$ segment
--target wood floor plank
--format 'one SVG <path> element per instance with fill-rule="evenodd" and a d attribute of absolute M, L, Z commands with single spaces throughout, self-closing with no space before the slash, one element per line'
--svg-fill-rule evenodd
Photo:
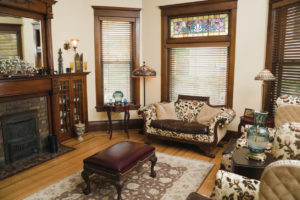
<path fill-rule="evenodd" d="M 63 142 L 64 145 L 74 147 L 75 150 L 56 158 L 46 162 L 13 176 L 0 181 L 0 200 L 16 200 L 21 199 L 34 193 L 78 171 L 82 169 L 83 165 L 83 159 L 111 145 L 121 141 L 126 141 L 145 142 L 148 140 L 142 135 L 138 134 L 138 130 L 130 130 L 130 139 L 127 138 L 123 131 L 114 130 L 112 140 L 109 140 L 109 137 L 106 131 L 96 132 L 91 132 L 84 135 L 84 141 L 79 143 L 75 137 L 67 141 Z M 199 189 L 198 192 L 202 194 L 208 195 L 211 191 L 214 185 L 215 175 L 219 168 L 221 159 L 222 152 L 225 148 L 217 147 L 214 151 L 216 154 L 216 158 L 212 159 L 201 154 L 197 147 L 190 145 L 180 144 L 173 142 L 155 140 L 150 144 L 155 147 L 157 152 L 194 159 L 215 163 L 215 166 Z"/>

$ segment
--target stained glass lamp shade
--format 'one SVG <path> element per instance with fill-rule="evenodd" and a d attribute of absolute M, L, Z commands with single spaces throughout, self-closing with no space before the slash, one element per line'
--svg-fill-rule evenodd
<path fill-rule="evenodd" d="M 156 71 L 150 67 L 146 66 L 145 63 L 146 62 L 143 62 L 143 66 L 141 66 L 135 69 L 132 73 L 132 77 L 135 78 L 143 77 L 144 79 L 144 106 L 146 105 L 145 102 L 145 78 L 148 77 L 156 77 Z"/>
<path fill-rule="evenodd" d="M 261 70 L 257 76 L 256 75 L 255 80 L 271 81 L 276 79 L 275 78 L 273 74 L 267 69 L 262 69 L 264 70 Z"/>

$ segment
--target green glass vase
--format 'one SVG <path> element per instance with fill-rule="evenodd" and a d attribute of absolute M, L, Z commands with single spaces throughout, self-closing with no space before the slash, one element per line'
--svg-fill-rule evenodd
<path fill-rule="evenodd" d="M 115 99 L 115 103 L 117 103 L 117 104 L 121 103 L 124 95 L 123 94 L 121 91 L 115 91 L 113 94 L 113 98 Z"/>

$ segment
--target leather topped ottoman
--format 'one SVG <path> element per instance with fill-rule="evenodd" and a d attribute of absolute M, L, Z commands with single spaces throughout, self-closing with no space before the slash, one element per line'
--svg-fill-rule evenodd
<path fill-rule="evenodd" d="M 146 162 L 151 160 L 151 172 L 150 176 L 154 178 L 156 174 L 154 170 L 154 167 L 157 161 L 157 158 L 155 154 L 155 148 L 149 145 L 145 144 L 127 141 L 125 141 L 113 145 L 87 158 L 83 161 L 84 165 L 82 174 L 81 174 L 87 185 L 87 186 L 83 191 L 86 195 L 90 193 L 90 183 L 89 176 L 95 173 L 99 174 L 109 179 L 115 186 L 117 190 L 118 196 L 118 200 L 122 199 L 121 198 L 121 192 L 123 184 L 129 174 L 134 170 Z"/>

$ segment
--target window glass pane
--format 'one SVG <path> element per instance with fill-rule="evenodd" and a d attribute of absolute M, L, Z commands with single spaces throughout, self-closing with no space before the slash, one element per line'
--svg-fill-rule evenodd
<path fill-rule="evenodd" d="M 210 103 L 213 105 L 226 105 L 227 83 L 227 65 L 228 47 L 197 47 L 195 48 L 174 48 L 170 49 L 169 74 L 169 90 L 170 100 L 174 101 L 177 100 L 179 94 L 183 95 L 210 96 Z"/>
<path fill-rule="evenodd" d="M 104 101 L 106 104 L 109 100 L 114 98 L 112 96 L 115 91 L 119 90 L 123 92 L 125 98 L 129 101 L 131 101 L 131 92 L 130 92 L 132 61 L 131 51 L 132 41 L 132 23 L 123 21 L 102 21 L 102 64 L 103 68 L 104 88 Z"/>
<path fill-rule="evenodd" d="M 191 17 L 178 18 L 172 19 L 170 20 L 171 30 L 171 38 L 179 38 L 194 37 L 209 36 L 213 36 L 228 35 L 228 14 L 218 14 L 214 15 L 210 15 Z"/>
<path fill-rule="evenodd" d="M 1 31 L 0 32 L 0 59 L 13 59 L 20 55 L 18 55 L 18 53 L 17 36 L 17 34 L 16 33 L 12 33 Z"/>

